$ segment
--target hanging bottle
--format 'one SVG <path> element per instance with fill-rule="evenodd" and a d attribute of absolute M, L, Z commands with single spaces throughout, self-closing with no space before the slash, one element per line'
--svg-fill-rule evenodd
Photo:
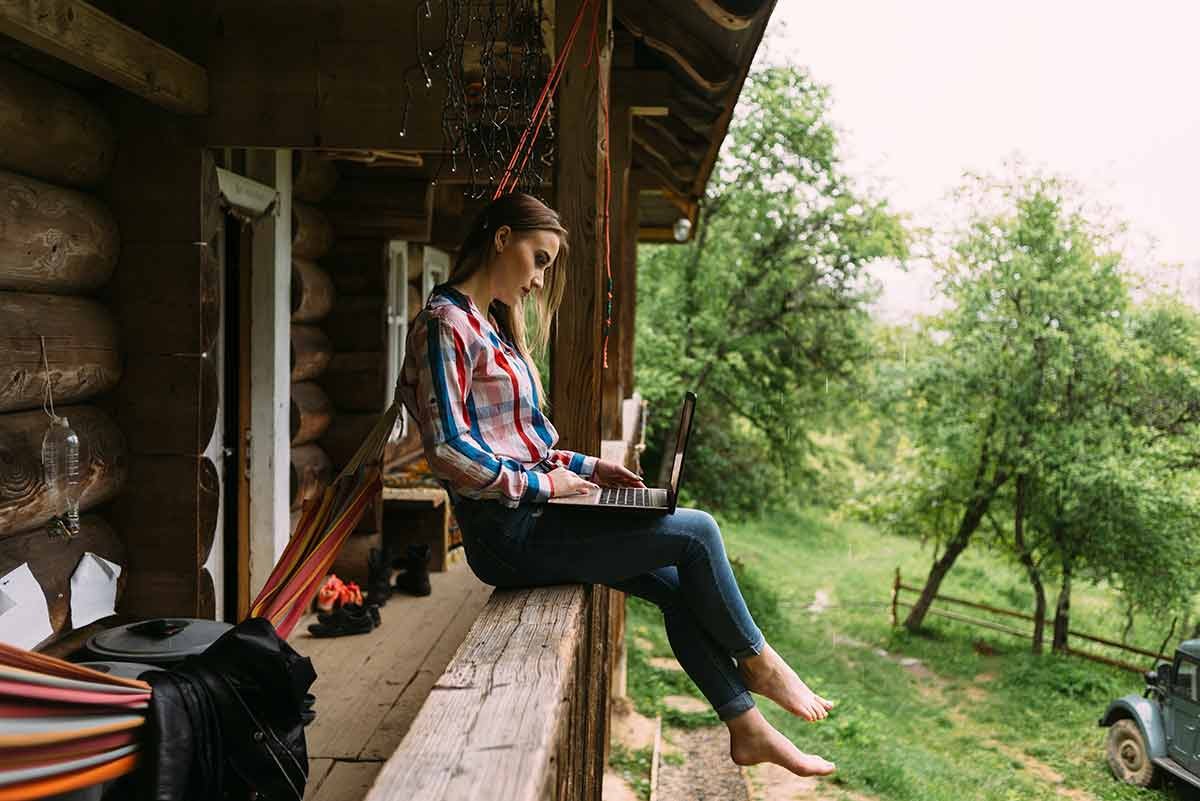
<path fill-rule="evenodd" d="M 45 481 L 48 491 L 52 512 L 70 536 L 76 535 L 80 528 L 79 505 L 83 488 L 81 472 L 81 445 L 79 436 L 70 425 L 67 418 L 54 416 L 42 442 L 42 457 Z"/>

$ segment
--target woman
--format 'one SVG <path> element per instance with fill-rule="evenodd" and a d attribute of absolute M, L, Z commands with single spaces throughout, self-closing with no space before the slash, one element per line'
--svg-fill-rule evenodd
<path fill-rule="evenodd" d="M 746 607 L 728 563 L 718 525 L 708 513 L 680 507 L 673 515 L 609 512 L 599 516 L 584 509 L 545 504 L 549 498 L 588 493 L 597 486 L 643 487 L 639 477 L 618 464 L 554 447 L 558 434 L 544 414 L 543 388 L 530 351 L 524 309 L 527 297 L 536 304 L 535 342 L 542 348 L 564 291 L 566 234 L 556 213 L 531 196 L 512 193 L 490 204 L 473 224 L 447 283 L 437 287 L 411 326 L 401 378 L 403 401 L 418 422 L 429 466 L 449 489 L 469 564 L 480 580 L 498 587 L 522 587 L 577 582 L 602 584 L 650 600 L 661 608 L 674 654 L 729 729 L 731 757 L 739 765 L 775 762 L 802 776 L 833 773 L 834 765 L 818 756 L 805 754 L 769 724 L 755 706 L 751 692 L 766 696 L 807 721 L 823 720 L 833 704 L 814 694 L 764 639 Z"/>

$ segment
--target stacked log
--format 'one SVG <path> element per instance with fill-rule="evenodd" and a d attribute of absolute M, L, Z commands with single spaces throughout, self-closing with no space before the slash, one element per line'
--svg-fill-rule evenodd
<path fill-rule="evenodd" d="M 379 239 L 357 240 L 338 239 L 322 263 L 327 267 L 337 291 L 342 296 L 362 295 L 384 297 L 388 288 L 387 243 Z"/>
<path fill-rule="evenodd" d="M 300 257 L 294 257 L 292 267 L 291 290 L 291 320 L 295 323 L 312 323 L 320 321 L 328 315 L 334 304 L 334 287 L 329 275 L 314 262 Z"/>
<path fill-rule="evenodd" d="M 401 311 L 388 307 L 398 300 L 407 305 L 409 319 L 422 307 L 423 247 L 412 242 L 428 241 L 433 193 L 428 182 L 396 180 L 395 176 L 361 177 L 341 179 L 319 208 L 332 224 L 333 242 L 325 255 L 314 257 L 328 272 L 338 295 L 321 325 L 334 349 L 327 368 L 317 380 L 335 409 L 333 420 L 318 441 L 328 455 L 335 471 L 341 469 L 353 456 L 392 399 L 394 388 L 388 385 L 389 331 L 388 314 Z M 340 577 L 363 582 L 367 576 L 366 554 L 382 546 L 382 498 L 377 498 L 343 548 L 333 568 Z M 407 258 L 407 271 L 400 276 L 399 296 L 390 298 L 390 251 L 397 243 L 410 242 L 402 255 Z M 320 232 L 320 226 L 309 222 L 298 214 L 298 233 L 306 228 Z M 316 235 L 302 237 L 306 249 L 309 241 L 323 241 Z M 420 442 L 414 431 L 406 443 Z"/>
<path fill-rule="evenodd" d="M 326 198 L 334 189 L 339 179 L 338 172 L 332 161 L 313 151 L 301 151 L 293 153 L 293 193 L 295 198 L 308 203 L 317 204 Z"/>
<path fill-rule="evenodd" d="M 0 61 L 0 169 L 16 171 L 62 185 L 76 187 L 93 187 L 105 179 L 111 168 L 116 146 L 113 128 L 105 114 L 81 96 L 8 61 Z"/>
<path fill-rule="evenodd" d="M 112 309 L 95 297 L 112 279 L 121 248 L 117 222 L 108 205 L 89 192 L 108 176 L 116 150 L 115 132 L 105 113 L 76 92 L 10 62 L 0 60 L 0 576 L 26 563 L 46 594 L 54 635 L 70 631 L 70 580 L 85 549 L 129 568 L 122 528 L 109 525 L 109 503 L 124 491 L 129 468 L 127 439 L 114 418 L 91 403 L 113 390 L 121 379 L 124 355 L 118 348 L 118 326 Z M 48 382 L 56 413 L 67 418 L 81 439 L 82 518 L 80 532 L 71 540 L 47 535 L 48 525 L 61 510 L 53 504 L 45 479 L 40 447 L 50 421 L 44 409 Z"/>
<path fill-rule="evenodd" d="M 292 213 L 292 253 L 295 258 L 317 260 L 326 255 L 333 243 L 333 230 L 326 216 L 316 208 L 300 202 L 294 202 Z"/>
<path fill-rule="evenodd" d="M 290 358 L 291 382 L 300 382 L 315 379 L 327 370 L 333 355 L 333 347 L 331 342 L 322 330 L 316 326 L 292 324 L 291 329 Z"/>
<path fill-rule="evenodd" d="M 48 426 L 47 414 L 39 410 L 0 415 L 0 530 L 4 536 L 44 528 L 55 515 L 45 480 L 41 456 L 42 441 Z M 67 418 L 81 440 L 81 482 L 83 489 L 80 505 L 81 510 L 90 510 L 111 499 L 119 492 L 126 479 L 128 467 L 125 440 L 113 419 L 106 413 L 92 406 L 56 406 L 57 415 Z"/>
<path fill-rule="evenodd" d="M 333 467 L 329 458 L 321 448 L 313 443 L 292 448 L 289 487 L 291 503 L 294 508 L 301 507 L 306 503 L 316 500 L 332 480 L 333 474 Z"/>
<path fill-rule="evenodd" d="M 93 397 L 114 388 L 121 374 L 115 322 L 108 308 L 88 298 L 18 292 L 0 292 L 0 373 L 0 412 L 40 407 L 46 397 L 47 365 L 51 390 L 56 403 L 66 404 Z"/>
<path fill-rule="evenodd" d="M 80 294 L 93 292 L 108 282 L 116 265 L 119 248 L 119 238 L 115 220 L 105 206 L 89 195 L 6 171 L 0 171 L 0 197 L 3 201 L 3 223 L 0 227 L 0 289 L 33 292 Z"/>
<path fill-rule="evenodd" d="M 319 439 L 328 428 L 332 419 L 333 409 L 331 402 L 317 384 L 310 382 L 292 383 L 291 392 L 290 427 L 291 447 L 312 443 Z"/>
<path fill-rule="evenodd" d="M 329 427 L 333 418 L 333 404 L 316 381 L 325 373 L 333 358 L 333 346 L 325 331 L 328 315 L 335 306 L 336 292 L 330 275 L 317 261 L 325 256 L 333 245 L 333 230 L 323 212 L 315 206 L 294 200 L 292 216 L 292 268 L 291 425 L 290 507 L 293 515 L 307 503 L 318 499 L 333 477 L 333 464 L 317 442 Z M 298 193 L 317 201 L 330 191 L 337 180 L 336 169 L 331 176 L 315 156 L 307 155 L 294 160 L 294 175 L 301 183 Z"/>

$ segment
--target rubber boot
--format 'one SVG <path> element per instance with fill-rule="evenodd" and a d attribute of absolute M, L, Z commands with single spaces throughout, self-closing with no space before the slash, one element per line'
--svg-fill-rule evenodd
<path fill-rule="evenodd" d="M 431 559 L 431 550 L 428 544 L 412 544 L 407 547 L 406 555 L 397 565 L 401 570 L 395 581 L 394 587 L 396 591 L 418 596 L 427 596 L 431 594 L 431 587 L 429 578 L 428 565 Z"/>
<path fill-rule="evenodd" d="M 389 566 L 381 550 L 373 548 L 368 553 L 368 575 L 366 585 L 366 600 L 367 604 L 378 606 L 384 606 L 392 593 L 392 587 L 390 583 L 390 571 Z"/>

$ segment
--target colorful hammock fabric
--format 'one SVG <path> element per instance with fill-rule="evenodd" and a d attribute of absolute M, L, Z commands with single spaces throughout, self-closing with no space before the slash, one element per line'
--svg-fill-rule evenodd
<path fill-rule="evenodd" d="M 138 732 L 144 724 L 144 710 L 152 692 L 146 682 L 117 677 L 51 657 L 0 643 L 0 801 L 43 798 L 114 779 L 133 771 L 137 763 L 139 744 Z"/>
<path fill-rule="evenodd" d="M 289 543 L 250 609 L 251 616 L 266 618 L 274 627 L 281 638 L 287 638 L 320 588 L 346 538 L 358 523 L 370 502 L 381 495 L 382 487 L 380 465 L 385 444 L 400 414 L 400 400 L 396 398 L 368 435 L 348 464 L 320 497 L 306 504 Z"/>

